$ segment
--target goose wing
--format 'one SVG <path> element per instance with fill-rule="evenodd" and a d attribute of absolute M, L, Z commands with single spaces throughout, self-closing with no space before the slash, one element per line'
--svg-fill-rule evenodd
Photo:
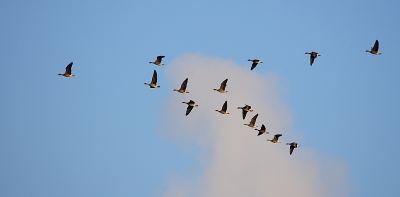
<path fill-rule="evenodd" d="M 193 107 L 194 106 L 188 105 L 186 112 L 186 116 L 192 111 Z"/>
<path fill-rule="evenodd" d="M 71 71 L 73 63 L 72 61 L 71 63 L 69 63 L 66 67 L 66 74 L 71 74 L 72 71 Z"/>
<path fill-rule="evenodd" d="M 154 70 L 151 83 L 154 84 L 158 83 L 157 82 L 157 74 L 156 70 Z"/>
<path fill-rule="evenodd" d="M 291 155 L 295 147 L 292 143 L 290 146 L 290 155 Z"/>
<path fill-rule="evenodd" d="M 282 134 L 277 134 L 275 135 L 274 136 L 274 140 L 276 140 L 276 142 L 279 138 L 280 136 L 281 138 Z"/>
<path fill-rule="evenodd" d="M 182 90 L 186 90 L 187 85 L 188 81 L 188 78 L 187 78 L 182 82 L 180 90 L 181 89 Z"/>
<path fill-rule="evenodd" d="M 250 124 L 253 124 L 254 125 L 258 116 L 258 114 L 257 114 L 251 119 Z"/>
<path fill-rule="evenodd" d="M 315 58 L 313 54 L 311 54 L 310 57 L 310 65 L 312 66 L 313 63 Z"/>
<path fill-rule="evenodd" d="M 258 63 L 253 61 L 251 68 L 251 70 L 252 70 L 256 67 Z"/>
<path fill-rule="evenodd" d="M 262 123 L 261 130 L 264 130 L 265 132 L 266 128 Z"/>
<path fill-rule="evenodd" d="M 380 41 L 376 40 L 374 45 L 372 49 L 374 51 L 378 51 L 379 47 L 379 42 Z"/>
<path fill-rule="evenodd" d="M 225 90 L 225 87 L 226 89 L 228 79 L 226 79 L 221 83 L 220 88 L 221 90 Z"/>
<path fill-rule="evenodd" d="M 220 111 L 225 111 L 226 113 L 227 109 L 227 102 L 226 100 L 222 107 L 222 110 Z"/>
<path fill-rule="evenodd" d="M 242 115 L 243 119 L 244 120 L 247 114 L 247 111 L 243 109 L 242 111 Z"/>
<path fill-rule="evenodd" d="M 157 60 L 156 61 L 161 63 L 162 59 L 163 58 L 166 56 L 157 56 Z"/>

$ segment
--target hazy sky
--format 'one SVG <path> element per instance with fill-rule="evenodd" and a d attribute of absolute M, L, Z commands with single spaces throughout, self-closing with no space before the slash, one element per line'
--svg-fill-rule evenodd
<path fill-rule="evenodd" d="M 0 4 L 0 57 L 2 61 L 0 84 L 0 196 L 264 196 L 399 196 L 400 158 L 397 144 L 400 140 L 399 68 L 400 18 L 399 2 L 355 1 L 310 1 L 288 2 L 246 1 L 241 2 L 209 1 L 114 1 L 107 3 L 97 3 L 90 1 L 9 1 Z M 256 131 L 244 125 L 258 112 L 257 125 L 265 124 L 271 134 L 258 136 Z M 158 71 L 160 89 L 152 89 L 142 84 L 150 81 L 154 68 Z M 183 95 L 173 91 L 188 76 L 188 95 Z M 237 107 L 250 104 L 254 109 L 244 121 Z M 74 62 L 72 70 L 74 78 L 58 76 L 69 62 Z M 186 105 L 181 103 L 191 99 L 200 105 L 185 117 Z M 372 47 L 377 38 L 380 42 L 380 57 L 364 52 Z M 226 95 L 213 91 L 225 78 L 229 78 Z M 322 55 L 310 67 L 309 58 L 304 52 L 317 51 Z M 222 115 L 216 112 L 227 99 L 230 115 Z M 265 61 L 251 72 L 249 59 L 257 58 Z M 301 146 L 289 156 L 289 147 L 284 143 L 297 141 Z M 147 62 L 155 60 L 157 55 L 165 55 L 162 68 Z M 282 133 L 281 144 L 266 142 L 277 133 Z"/>

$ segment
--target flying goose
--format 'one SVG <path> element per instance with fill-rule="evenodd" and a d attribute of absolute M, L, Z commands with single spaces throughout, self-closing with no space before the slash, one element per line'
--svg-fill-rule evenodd
<path fill-rule="evenodd" d="M 286 143 L 286 145 L 290 145 L 290 155 L 291 155 L 295 147 L 296 148 L 300 147 L 300 145 L 298 143 L 294 142 L 291 143 Z"/>
<path fill-rule="evenodd" d="M 71 70 L 73 63 L 72 61 L 71 63 L 70 63 L 66 66 L 66 70 L 65 73 L 61 74 L 57 74 L 65 77 L 73 77 L 76 75 L 72 74 L 71 75 Z"/>
<path fill-rule="evenodd" d="M 256 114 L 251 120 L 249 124 L 243 124 L 248 126 L 250 127 L 255 128 L 257 127 L 255 124 L 256 120 L 258 116 L 258 114 Z"/>
<path fill-rule="evenodd" d="M 256 136 L 259 136 L 265 133 L 265 134 L 269 134 L 269 133 L 266 129 L 266 128 L 262 123 L 261 129 L 260 130 L 256 129 L 255 130 L 259 131 L 258 135 Z"/>
<path fill-rule="evenodd" d="M 166 57 L 164 56 L 157 56 L 157 58 L 155 62 L 148 62 L 159 66 L 165 65 L 160 62 L 162 62 L 162 58 Z"/>
<path fill-rule="evenodd" d="M 190 113 L 193 108 L 194 107 L 198 107 L 197 103 L 196 105 L 195 102 L 192 100 L 188 101 L 190 102 L 181 102 L 188 105 L 186 112 L 186 116 Z"/>
<path fill-rule="evenodd" d="M 281 136 L 283 135 L 281 134 L 277 134 L 273 136 L 275 137 L 271 140 L 272 139 L 267 139 L 267 141 L 271 141 L 273 143 L 282 143 L 277 139 Z"/>
<path fill-rule="evenodd" d="M 244 120 L 247 114 L 247 112 L 251 112 L 254 110 L 250 108 L 252 107 L 246 104 L 245 105 L 244 107 L 238 107 L 238 109 L 242 109 L 242 113 L 243 119 Z"/>
<path fill-rule="evenodd" d="M 187 84 L 188 82 L 188 78 L 186 78 L 182 83 L 180 89 L 175 89 L 172 91 L 176 91 L 183 94 L 188 93 L 190 92 L 186 91 Z"/>
<path fill-rule="evenodd" d="M 221 110 L 214 110 L 217 111 L 222 114 L 231 114 L 227 112 L 227 101 L 225 101 L 225 103 L 223 105 Z"/>
<path fill-rule="evenodd" d="M 214 90 L 219 92 L 221 93 L 225 93 L 229 92 L 224 89 L 226 88 L 228 79 L 225 79 L 221 84 L 219 89 L 214 89 Z"/>
<path fill-rule="evenodd" d="M 256 59 L 250 60 L 252 59 L 248 59 L 248 61 L 252 61 L 253 62 L 251 68 L 252 71 L 259 63 L 264 63 L 260 60 Z"/>
<path fill-rule="evenodd" d="M 372 49 L 370 50 L 366 50 L 366 52 L 370 52 L 372 54 L 377 55 L 381 55 L 380 51 L 379 53 L 378 51 L 379 47 L 379 43 L 378 40 L 376 40 L 374 46 L 370 48 Z"/>
<path fill-rule="evenodd" d="M 304 54 L 310 54 L 310 65 L 311 67 L 313 63 L 315 58 L 319 57 L 317 56 L 322 56 L 318 53 L 313 51 L 314 52 L 309 53 L 311 52 L 307 52 Z"/>
<path fill-rule="evenodd" d="M 157 83 L 157 74 L 156 70 L 154 70 L 151 83 L 150 84 L 148 83 L 143 83 L 146 85 L 150 86 L 150 88 L 160 88 L 160 87 Z"/>

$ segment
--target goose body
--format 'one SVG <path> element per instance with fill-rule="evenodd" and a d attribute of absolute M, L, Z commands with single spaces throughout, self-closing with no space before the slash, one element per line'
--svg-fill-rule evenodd
<path fill-rule="evenodd" d="M 160 88 L 160 87 L 157 83 L 157 74 L 156 70 L 154 70 L 151 83 L 144 83 L 144 84 L 149 86 L 151 88 Z"/>
<path fill-rule="evenodd" d="M 256 129 L 255 130 L 259 131 L 258 135 L 256 136 L 259 136 L 265 133 L 266 134 L 270 133 L 266 130 L 266 128 L 262 123 L 261 129 L 260 130 Z"/>
<path fill-rule="evenodd" d="M 300 147 L 300 145 L 298 143 L 294 142 L 290 143 L 286 143 L 286 145 L 290 145 L 290 155 L 291 155 L 294 149 Z"/>
<path fill-rule="evenodd" d="M 379 42 L 380 41 L 376 40 L 374 45 L 375 46 L 371 47 L 371 50 L 367 50 L 365 51 L 375 55 L 382 55 L 380 54 L 382 53 L 378 52 L 379 48 Z"/>
<path fill-rule="evenodd" d="M 271 141 L 273 143 L 282 143 L 278 140 L 281 135 L 282 137 L 282 134 L 276 134 L 276 136 L 275 134 L 273 139 L 269 139 L 266 141 Z"/>
<path fill-rule="evenodd" d="M 75 75 L 71 73 L 71 69 L 72 69 L 73 62 L 69 63 L 66 67 L 66 69 L 65 73 L 64 73 L 57 74 L 65 77 L 74 77 Z"/>
<path fill-rule="evenodd" d="M 246 125 L 252 128 L 256 128 L 258 126 L 255 125 L 257 117 L 258 117 L 258 114 L 256 114 L 251 120 L 249 124 L 243 124 Z"/>
<path fill-rule="evenodd" d="M 251 68 L 252 71 L 259 63 L 264 63 L 260 60 L 256 59 L 251 60 L 253 59 L 248 59 L 248 61 L 252 61 L 253 62 Z"/>
<path fill-rule="evenodd" d="M 172 91 L 176 91 L 183 94 L 189 93 L 190 92 L 186 91 L 187 84 L 188 82 L 188 78 L 186 78 L 182 83 L 180 89 L 175 89 Z"/>
<path fill-rule="evenodd" d="M 238 107 L 238 109 L 242 109 L 242 114 L 243 120 L 244 120 L 247 114 L 247 112 L 251 112 L 254 110 L 250 108 L 252 107 L 246 104 L 244 107 Z"/>
<path fill-rule="evenodd" d="M 221 93 L 225 93 L 229 92 L 224 89 L 226 88 L 228 79 L 225 79 L 221 84 L 219 89 L 214 89 L 214 90 L 219 92 Z"/>
<path fill-rule="evenodd" d="M 221 110 L 214 110 L 222 114 L 231 114 L 227 112 L 227 101 L 225 101 L 225 103 L 223 105 Z"/>
<path fill-rule="evenodd" d="M 195 102 L 192 100 L 188 101 L 190 102 L 181 102 L 188 105 L 186 112 L 186 116 L 192 111 L 193 107 L 198 107 L 197 103 L 196 105 Z"/>
<path fill-rule="evenodd" d="M 164 56 L 157 56 L 157 57 L 156 61 L 152 62 L 148 62 L 159 66 L 165 65 L 162 63 L 162 58 L 166 57 Z"/>
<path fill-rule="evenodd" d="M 313 63 L 315 58 L 319 57 L 317 56 L 322 56 L 318 53 L 313 51 L 314 52 L 307 52 L 304 54 L 310 54 L 310 65 L 311 67 Z"/>

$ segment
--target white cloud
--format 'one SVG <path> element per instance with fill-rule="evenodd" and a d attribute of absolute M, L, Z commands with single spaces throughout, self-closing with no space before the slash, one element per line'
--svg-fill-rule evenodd
<path fill-rule="evenodd" d="M 325 156 L 329 161 L 320 160 L 313 150 L 306 146 L 295 149 L 293 155 L 289 155 L 289 147 L 283 143 L 295 141 L 301 143 L 302 136 L 292 130 L 292 124 L 291 113 L 280 99 L 282 94 L 278 74 L 259 75 L 257 69 L 268 64 L 260 64 L 255 70 L 250 71 L 251 62 L 246 62 L 248 67 L 240 66 L 235 62 L 214 57 L 207 57 L 200 54 L 186 54 L 166 66 L 168 79 L 178 88 L 183 80 L 188 76 L 189 80 L 187 90 L 191 93 L 184 95 L 171 91 L 171 97 L 166 101 L 167 107 L 164 122 L 164 134 L 187 146 L 199 146 L 204 150 L 199 157 L 199 162 L 204 164 L 204 170 L 199 176 L 187 175 L 177 175 L 168 180 L 169 188 L 164 196 L 310 196 L 327 196 L 348 195 L 346 178 L 348 173 L 345 162 L 337 162 L 332 158 Z M 257 113 L 259 114 L 256 125 L 265 124 L 271 134 L 257 136 L 257 131 L 244 125 Z M 185 116 L 186 105 L 182 101 L 194 100 L 200 106 L 193 109 L 190 115 Z M 241 111 L 237 107 L 250 104 L 255 111 L 247 114 L 246 120 L 242 120 Z M 228 77 L 227 93 L 222 94 L 212 90 Z M 228 103 L 228 109 L 229 115 L 222 115 L 214 110 L 220 108 L 226 99 Z M 265 139 L 271 139 L 276 133 L 282 133 L 281 144 L 273 144 Z"/>

